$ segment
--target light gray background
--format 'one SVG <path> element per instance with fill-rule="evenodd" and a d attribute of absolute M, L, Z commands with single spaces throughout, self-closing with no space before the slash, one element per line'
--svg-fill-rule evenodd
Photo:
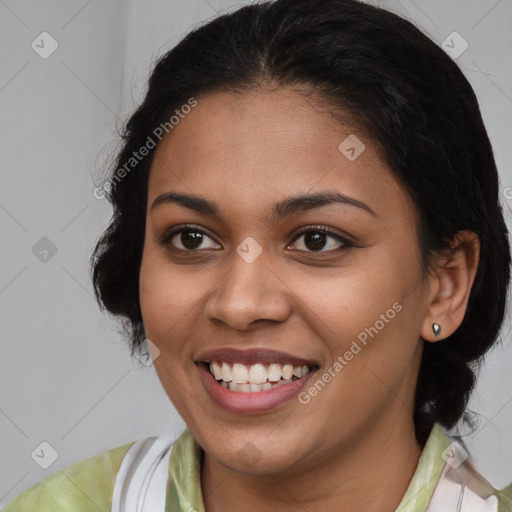
<path fill-rule="evenodd" d="M 132 362 L 112 320 L 103 317 L 93 297 L 88 272 L 88 259 L 93 246 L 111 215 L 107 201 L 93 198 L 93 189 L 100 180 L 100 170 L 117 142 L 115 130 L 141 100 L 152 60 L 177 43 L 191 28 L 225 10 L 239 7 L 243 2 L 212 0 L 44 1 L 0 0 L 0 152 L 1 156 L 0 223 L 2 231 L 2 264 L 0 270 L 0 303 L 2 351 L 0 362 L 0 505 L 9 502 L 16 494 L 52 473 L 82 459 L 141 437 L 161 433 L 176 437 L 184 427 L 151 369 Z M 455 30 L 470 44 L 457 60 L 476 91 L 494 148 L 502 182 L 502 194 L 510 227 L 512 198 L 507 201 L 505 189 L 512 186 L 512 69 L 510 57 L 512 46 L 512 0 L 399 0 L 372 2 L 399 13 L 414 21 L 439 44 Z M 481 414 L 480 427 L 469 444 L 480 471 L 498 488 L 512 481 L 512 360 L 510 324 L 503 330 L 504 348 L 497 348 L 488 358 L 470 407 Z M 43 30 L 49 32 L 60 46 L 48 59 L 42 59 L 30 46 Z M 58 452 L 58 457 L 48 469 L 39 468 L 30 455 L 45 440 Z M 57 253 L 44 264 L 32 253 L 32 247 L 44 236 L 57 246 Z"/>

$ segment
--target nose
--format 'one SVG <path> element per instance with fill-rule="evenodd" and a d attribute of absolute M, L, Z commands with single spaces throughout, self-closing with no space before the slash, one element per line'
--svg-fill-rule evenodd
<path fill-rule="evenodd" d="M 242 331 L 249 330 L 253 324 L 265 322 L 282 322 L 290 316 L 291 312 L 290 287 L 278 276 L 277 269 L 272 269 L 272 263 L 262 254 L 250 264 L 237 254 L 233 255 L 233 266 L 217 283 L 207 300 L 205 307 L 205 313 L 208 319 L 213 322 L 221 322 L 236 330 Z"/>

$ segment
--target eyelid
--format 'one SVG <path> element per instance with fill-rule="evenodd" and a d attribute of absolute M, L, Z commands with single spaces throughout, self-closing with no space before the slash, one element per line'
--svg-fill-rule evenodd
<path fill-rule="evenodd" d="M 331 256 L 334 254 L 338 254 L 352 247 L 356 247 L 355 243 L 350 236 L 344 234 L 327 226 L 321 225 L 309 225 L 301 228 L 295 235 L 291 243 L 295 243 L 303 234 L 310 232 L 319 232 L 331 237 L 341 244 L 340 246 L 334 249 L 315 251 L 310 251 L 298 250 L 298 252 L 308 255 L 312 254 L 320 256 Z"/>
<path fill-rule="evenodd" d="M 297 233 L 296 231 L 293 241 L 297 239 L 300 236 L 307 232 L 313 231 L 314 232 L 321 232 L 327 234 L 344 242 L 349 243 L 354 243 L 349 235 L 347 235 L 342 232 L 329 227 L 324 225 L 306 225 L 308 226 L 301 227 Z"/>
<path fill-rule="evenodd" d="M 190 250 L 180 249 L 170 244 L 170 240 L 177 234 L 183 231 L 189 230 L 198 232 L 205 235 L 211 239 L 220 246 L 221 244 L 215 240 L 215 238 L 208 233 L 204 228 L 196 224 L 183 224 L 174 227 L 164 233 L 160 240 L 161 244 L 170 248 L 177 251 L 186 252 L 202 252 L 199 250 L 194 251 Z"/>

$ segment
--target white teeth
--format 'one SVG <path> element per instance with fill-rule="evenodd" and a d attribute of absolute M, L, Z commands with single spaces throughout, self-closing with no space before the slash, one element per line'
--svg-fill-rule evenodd
<path fill-rule="evenodd" d="M 247 367 L 244 365 L 239 363 L 235 363 L 233 366 L 232 371 L 232 378 L 233 382 L 240 384 L 243 384 L 248 382 L 249 378 L 249 373 Z"/>
<path fill-rule="evenodd" d="M 222 363 L 221 374 L 221 378 L 224 382 L 228 382 L 232 381 L 232 374 L 231 367 L 228 363 L 224 362 Z"/>
<path fill-rule="evenodd" d="M 245 392 L 258 392 L 267 390 L 273 387 L 268 381 L 262 384 L 240 384 L 232 382 L 228 383 L 220 383 L 225 385 L 226 388 L 232 391 Z"/>
<path fill-rule="evenodd" d="M 289 365 L 284 365 L 282 371 L 282 377 L 284 380 L 288 380 L 292 378 L 294 370 L 293 366 L 288 364 Z"/>
<path fill-rule="evenodd" d="M 222 378 L 221 366 L 218 361 L 213 361 L 210 365 L 210 371 L 214 376 L 216 380 L 221 380 Z"/>
<path fill-rule="evenodd" d="M 251 384 L 261 384 L 267 381 L 267 373 L 265 368 L 263 364 L 256 364 L 251 366 L 248 375 L 248 379 Z"/>
<path fill-rule="evenodd" d="M 287 384 L 292 382 L 292 380 L 290 379 L 288 380 L 281 380 L 274 385 L 275 387 L 279 387 L 279 386 Z"/>
<path fill-rule="evenodd" d="M 306 375 L 310 370 L 309 366 L 294 366 L 290 364 L 283 364 L 272 363 L 267 366 L 261 363 L 250 365 L 217 361 L 212 361 L 209 366 L 210 372 L 222 386 L 233 391 L 246 392 L 258 392 L 271 389 L 278 386 L 289 383 Z"/>
<path fill-rule="evenodd" d="M 267 372 L 267 377 L 269 381 L 274 382 L 279 381 L 281 378 L 281 368 L 282 368 L 280 364 L 270 364 L 268 369 Z"/>

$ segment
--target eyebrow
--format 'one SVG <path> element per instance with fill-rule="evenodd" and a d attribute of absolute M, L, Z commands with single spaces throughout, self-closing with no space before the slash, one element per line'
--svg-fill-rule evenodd
<path fill-rule="evenodd" d="M 275 204 L 272 210 L 272 219 L 277 220 L 305 211 L 307 211 L 328 205 L 338 203 L 359 208 L 369 213 L 374 216 L 379 217 L 367 204 L 354 198 L 332 191 L 328 191 L 319 193 L 297 195 L 285 199 Z M 160 195 L 152 202 L 151 212 L 158 206 L 163 204 L 174 203 L 208 216 L 220 216 L 220 210 L 217 204 L 213 201 L 201 196 L 174 192 L 170 191 Z"/>

